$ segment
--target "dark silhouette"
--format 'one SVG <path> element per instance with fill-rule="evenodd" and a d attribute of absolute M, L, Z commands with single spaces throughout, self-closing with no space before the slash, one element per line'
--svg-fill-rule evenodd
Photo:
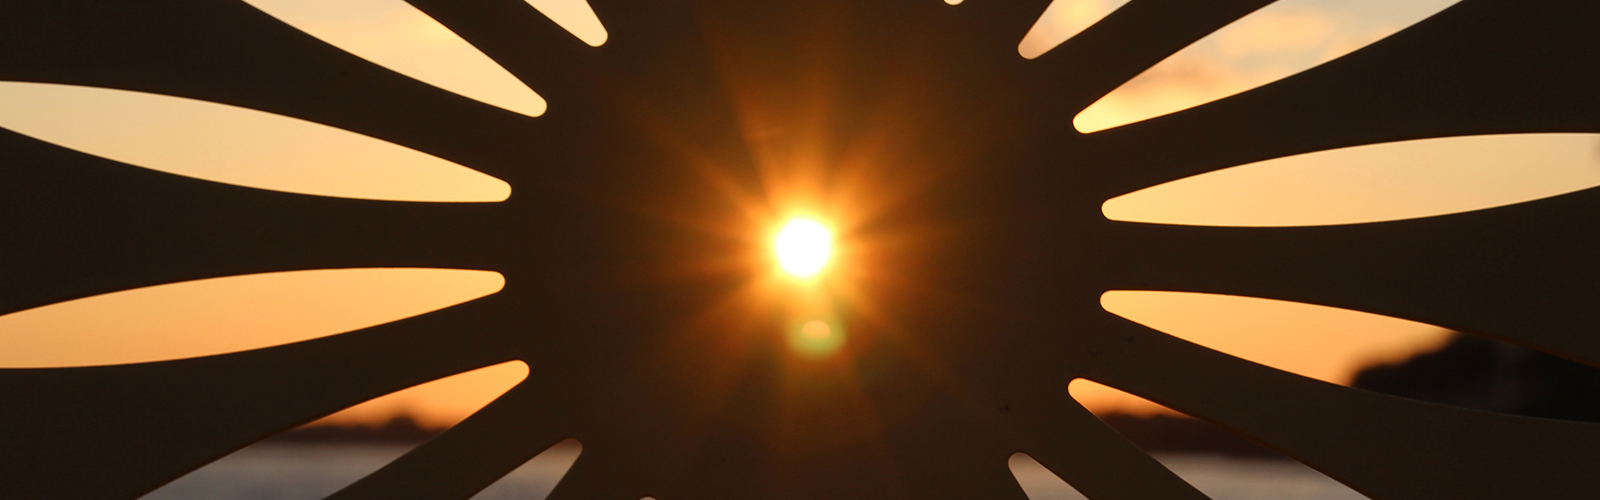
<path fill-rule="evenodd" d="M 1593 0 L 1464 0 L 1423 22 L 1342 58 L 1248 92 L 1171 115 L 1087 135 L 1072 129 L 1072 116 L 1144 70 L 1271 0 L 1133 0 L 1075 38 L 1031 61 L 1016 48 L 1048 0 L 971 0 L 954 7 L 935 0 L 590 0 L 611 38 L 591 48 L 520 0 L 409 0 L 547 97 L 549 112 L 533 119 L 437 89 L 343 52 L 236 0 L 7 0 L 0 3 L 0 79 L 130 89 L 236 105 L 334 126 L 431 153 L 507 181 L 514 191 L 504 203 L 408 203 L 326 198 L 249 189 L 153 172 L 0 130 L 0 314 L 135 287 L 248 273 L 359 267 L 493 269 L 507 278 L 502 292 L 425 315 L 316 340 L 218 356 L 113 366 L 0 370 L 0 498 L 131 499 L 249 444 L 398 389 L 514 359 L 528 363 L 530 377 L 472 416 L 330 498 L 464 500 L 552 445 L 574 437 L 584 450 L 550 499 L 1024 499 L 1005 461 L 1022 450 L 1093 500 L 1206 498 L 1069 398 L 1069 381 L 1086 377 L 1252 437 L 1374 499 L 1591 499 L 1600 488 L 1600 425 L 1470 411 L 1326 384 L 1217 353 L 1106 313 L 1098 301 L 1106 290 L 1177 290 L 1275 298 L 1372 311 L 1478 332 L 1599 366 L 1600 191 L 1590 190 L 1491 210 L 1383 223 L 1287 228 L 1213 228 L 1111 222 L 1100 213 L 1103 201 L 1142 188 L 1255 161 L 1349 146 L 1434 137 L 1508 133 L 1600 132 L 1600 3 Z M 786 346 L 782 298 L 744 294 L 771 272 L 760 211 L 839 210 L 841 241 L 861 242 L 834 275 L 861 301 L 837 307 L 848 342 L 828 360 L 805 360 Z M 816 187 L 805 208 L 783 205 L 802 186 Z"/>
<path fill-rule="evenodd" d="M 1144 450 L 1155 452 L 1212 454 L 1232 457 L 1286 459 L 1283 455 L 1210 423 L 1185 416 L 1160 414 L 1148 416 L 1140 416 L 1118 413 L 1102 415 L 1102 420 L 1120 434 Z"/>
<path fill-rule="evenodd" d="M 1436 351 L 1420 354 L 1397 364 L 1382 364 L 1363 369 L 1354 378 L 1352 386 L 1393 395 L 1466 408 L 1537 417 L 1593 422 L 1600 422 L 1600 369 L 1534 350 L 1472 335 L 1457 333 L 1448 344 Z"/>
<path fill-rule="evenodd" d="M 1351 386 L 1387 394 L 1470 409 L 1526 416 L 1600 423 L 1600 369 L 1534 350 L 1473 335 L 1456 333 L 1444 347 L 1392 364 L 1378 364 L 1363 369 L 1356 374 Z M 1151 452 L 1198 453 L 1257 458 L 1287 458 L 1280 454 L 1212 424 L 1186 416 L 1161 414 L 1146 416 L 1110 412 L 1101 419 L 1140 448 Z"/>

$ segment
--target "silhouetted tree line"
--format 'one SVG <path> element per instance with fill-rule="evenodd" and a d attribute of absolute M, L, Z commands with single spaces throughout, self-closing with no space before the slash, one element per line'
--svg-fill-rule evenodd
<path fill-rule="evenodd" d="M 1600 423 L 1600 369 L 1537 351 L 1480 337 L 1457 333 L 1441 349 L 1420 354 L 1399 363 L 1374 365 L 1358 371 L 1351 386 L 1407 398 L 1473 409 L 1528 416 Z M 1203 421 L 1183 416 L 1165 415 L 1142 417 L 1124 414 L 1108 414 L 1102 419 L 1135 444 L 1148 451 L 1206 453 L 1245 457 L 1282 457 L 1274 452 L 1247 439 Z"/>
<path fill-rule="evenodd" d="M 1600 369 L 1537 351 L 1476 336 L 1457 333 L 1444 348 L 1416 356 L 1398 364 L 1372 366 L 1360 371 L 1353 380 L 1352 386 L 1388 394 L 1460 407 L 1528 416 L 1592 422 L 1600 422 Z"/>

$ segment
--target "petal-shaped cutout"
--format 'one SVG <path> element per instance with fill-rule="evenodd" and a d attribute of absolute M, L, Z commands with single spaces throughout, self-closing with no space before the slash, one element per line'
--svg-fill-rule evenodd
<path fill-rule="evenodd" d="M 1144 399 L 1132 396 L 1124 392 L 1115 390 L 1099 384 L 1071 383 L 1068 389 L 1072 398 L 1096 415 L 1126 415 L 1138 417 L 1146 417 L 1163 414 L 1172 414 L 1171 410 Z"/>
<path fill-rule="evenodd" d="M 147 362 L 221 354 L 273 346 L 333 335 L 426 313 L 496 293 L 503 287 L 504 278 L 497 272 L 475 270 L 387 268 L 318 270 L 245 275 L 168 284 L 117 292 L 59 303 L 0 316 L 0 368 L 72 367 Z"/>
<path fill-rule="evenodd" d="M 260 498 L 314 500 L 324 498 L 396 459 L 428 437 L 448 429 L 508 391 L 527 377 L 530 368 L 522 361 L 512 361 L 443 378 L 384 395 L 240 450 L 189 473 L 141 498 L 145 500 L 170 500 L 212 498 Z M 575 454 L 561 444 L 528 462 L 555 465 Z"/>
<path fill-rule="evenodd" d="M 479 410 L 525 379 L 529 373 L 529 367 L 521 361 L 504 363 L 436 380 L 391 393 L 348 408 L 303 426 L 302 431 L 320 427 L 347 428 L 377 428 L 402 418 L 411 420 L 420 428 L 436 433 L 452 427 Z M 287 435 L 283 437 L 303 439 Z"/>
<path fill-rule="evenodd" d="M 1053 0 L 1020 42 L 1018 49 L 1021 56 L 1028 59 L 1036 58 L 1081 32 L 1130 0 Z"/>
<path fill-rule="evenodd" d="M 1332 383 L 1348 385 L 1356 372 L 1374 362 L 1402 360 L 1419 353 L 1434 350 L 1450 340 L 1451 332 L 1434 326 L 1380 315 L 1338 308 L 1262 298 L 1184 292 L 1116 290 L 1102 294 L 1101 304 L 1104 309 L 1119 316 L 1199 345 L 1281 370 Z"/>
<path fill-rule="evenodd" d="M 586 0 L 525 0 L 529 4 L 575 36 L 590 46 L 597 47 L 605 43 L 608 38 L 608 33 Z"/>
<path fill-rule="evenodd" d="M 312 195 L 381 200 L 447 202 L 493 202 L 508 199 L 511 187 L 502 180 L 437 157 L 364 135 L 316 123 L 250 109 L 164 95 L 92 87 L 0 81 L 0 126 L 41 140 L 113 160 L 169 173 L 229 184 Z"/>
<path fill-rule="evenodd" d="M 452 92 L 483 102 L 529 116 L 538 116 L 546 112 L 546 101 L 502 67 L 442 24 L 403 0 L 244 0 L 249 4 L 286 23 L 343 50 L 394 71 Z"/>
<path fill-rule="evenodd" d="M 1025 453 L 1018 452 L 1011 455 L 1008 461 L 1008 467 L 1030 500 L 1072 500 L 1087 499 L 1084 495 Z"/>
<path fill-rule="evenodd" d="M 1315 470 L 1226 430 L 1171 410 L 1166 410 L 1158 415 L 1138 416 L 1115 413 L 1095 413 L 1108 425 L 1155 458 L 1185 481 L 1212 498 L 1310 498 L 1334 500 L 1359 500 L 1367 497 Z M 1115 392 L 1126 398 L 1141 400 L 1150 405 L 1156 404 L 1086 379 L 1076 379 L 1068 387 L 1073 392 Z M 1082 386 L 1095 386 L 1092 391 Z"/>
<path fill-rule="evenodd" d="M 541 500 L 547 497 L 581 454 L 582 446 L 578 440 L 569 438 L 542 452 L 478 494 L 472 497 L 473 500 L 523 499 L 530 500 Z"/>
<path fill-rule="evenodd" d="M 1178 52 L 1109 93 L 1076 116 L 1073 123 L 1080 132 L 1089 133 L 1175 112 L 1254 88 L 1308 69 L 1377 41 L 1455 4 L 1458 0 L 1414 0 L 1399 2 L 1304 0 L 1281 0 L 1250 14 Z"/>
<path fill-rule="evenodd" d="M 1211 226 L 1301 226 L 1374 222 L 1441 215 L 1508 205 L 1600 186 L 1600 134 L 1518 134 L 1441 138 L 1359 146 L 1279 158 L 1202 174 L 1158 185 L 1108 200 L 1101 209 L 1107 218 L 1120 221 Z"/>

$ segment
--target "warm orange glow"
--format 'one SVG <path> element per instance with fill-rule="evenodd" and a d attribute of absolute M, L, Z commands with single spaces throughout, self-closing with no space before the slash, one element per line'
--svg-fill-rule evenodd
<path fill-rule="evenodd" d="M 780 267 L 786 272 L 799 277 L 808 277 L 817 274 L 827 263 L 832 251 L 832 235 L 828 228 L 816 221 L 807 219 L 794 219 L 785 225 L 777 234 L 774 245 Z"/>
<path fill-rule="evenodd" d="M 41 368 L 95 366 L 172 360 L 251 350 L 319 338 L 387 323 L 467 302 L 498 292 L 506 282 L 500 273 L 479 270 L 396 268 L 308 270 L 242 275 L 165 284 L 76 299 L 0 316 L 0 368 Z"/>
<path fill-rule="evenodd" d="M 439 429 L 450 428 L 487 405 L 525 379 L 530 372 L 528 365 L 520 361 L 511 361 L 458 374 L 417 385 L 373 399 L 319 419 L 307 426 L 382 426 L 393 418 L 408 415 L 424 428 Z"/>
<path fill-rule="evenodd" d="M 813 320 L 802 326 L 802 334 L 806 339 L 815 341 L 828 339 L 831 335 L 831 328 L 824 322 L 820 320 Z"/>

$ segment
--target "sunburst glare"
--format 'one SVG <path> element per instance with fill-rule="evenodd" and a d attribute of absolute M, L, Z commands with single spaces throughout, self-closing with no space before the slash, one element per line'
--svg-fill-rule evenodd
<path fill-rule="evenodd" d="M 828 262 L 832 248 L 832 234 L 828 228 L 815 220 L 803 219 L 794 219 L 787 223 L 777 234 L 774 245 L 779 265 L 785 271 L 797 277 L 808 277 L 816 275 Z"/>

